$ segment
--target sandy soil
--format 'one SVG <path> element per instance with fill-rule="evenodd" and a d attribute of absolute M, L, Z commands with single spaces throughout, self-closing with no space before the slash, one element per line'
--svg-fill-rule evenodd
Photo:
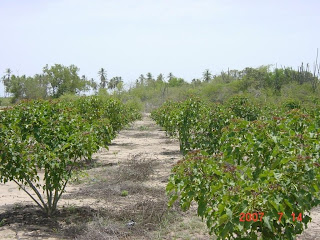
<path fill-rule="evenodd" d="M 208 235 L 205 225 L 195 214 L 195 208 L 186 213 L 182 213 L 177 207 L 169 211 L 166 206 L 167 200 L 165 193 L 165 188 L 171 167 L 182 157 L 179 151 L 178 141 L 168 138 L 165 134 L 146 114 L 142 121 L 137 121 L 131 126 L 120 132 L 110 146 L 109 150 L 103 149 L 95 155 L 93 163 L 87 166 L 87 170 L 75 175 L 65 194 L 59 203 L 59 212 L 55 218 L 49 219 L 42 215 L 28 196 L 13 183 L 0 184 L 0 239 L 135 239 L 214 239 Z M 320 207 L 312 211 L 313 222 L 309 224 L 309 228 L 297 239 L 320 239 Z M 132 227 L 126 226 L 130 220 L 134 220 L 136 224 Z"/>

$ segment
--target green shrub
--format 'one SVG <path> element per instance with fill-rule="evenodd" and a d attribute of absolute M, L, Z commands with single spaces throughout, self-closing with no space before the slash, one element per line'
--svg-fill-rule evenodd
<path fill-rule="evenodd" d="M 235 96 L 230 99 L 227 104 L 237 117 L 247 119 L 245 120 L 253 121 L 258 119 L 260 112 L 259 107 L 254 104 L 252 98 L 250 101 L 248 97 L 242 96 Z"/>
<path fill-rule="evenodd" d="M 77 100 L 79 97 L 80 99 L 80 96 L 75 94 L 67 93 L 64 94 L 58 98 L 61 100 L 67 102 L 71 102 Z"/>
<path fill-rule="evenodd" d="M 125 104 L 128 105 L 126 106 L 132 109 L 137 109 L 135 110 L 140 112 L 144 110 L 144 105 L 140 99 L 138 98 L 130 98 L 132 99 L 127 99 L 129 100 L 125 101 Z"/>
<path fill-rule="evenodd" d="M 283 104 L 285 108 L 287 108 L 289 110 L 296 109 L 300 109 L 301 107 L 301 105 L 299 101 L 297 100 L 289 99 L 287 100 L 286 100 L 284 104 Z"/>
<path fill-rule="evenodd" d="M 104 100 L 97 97 L 81 97 L 74 101 L 37 101 L 25 101 L 0 114 L 0 182 L 14 181 L 18 186 L 26 192 L 47 215 L 53 215 L 57 208 L 57 204 L 71 176 L 73 170 L 78 164 L 81 159 L 91 159 L 92 155 L 101 147 L 106 147 L 118 131 L 131 121 L 139 117 L 138 113 L 114 99 Z M 43 184 L 41 184 L 39 174 L 40 170 L 44 172 Z M 29 186 L 37 197 L 33 197 L 25 186 Z M 45 197 L 40 195 L 42 190 Z"/>
<path fill-rule="evenodd" d="M 320 167 L 318 150 L 319 146 L 319 122 L 313 120 L 307 115 L 296 110 L 280 117 L 276 116 L 269 120 L 252 122 L 239 119 L 233 120 L 231 124 L 225 128 L 221 140 L 221 147 L 212 155 L 202 151 L 189 152 L 187 156 L 174 167 L 166 191 L 171 195 L 169 205 L 178 199 L 183 210 L 188 210 L 192 201 L 198 202 L 198 215 L 205 219 L 210 232 L 215 234 L 218 239 L 259 239 L 292 239 L 303 231 L 311 220 L 310 215 L 311 208 L 318 205 L 320 201 L 319 191 L 320 185 Z M 256 213 L 260 217 L 259 213 L 264 214 L 260 221 L 239 221 L 242 213 Z M 279 213 L 284 214 L 279 222 Z M 294 212 L 296 218 L 291 217 Z M 299 214 L 301 219 L 297 220 Z"/>
<path fill-rule="evenodd" d="M 128 196 L 128 191 L 127 190 L 123 190 L 121 193 L 121 196 L 124 197 Z"/>
<path fill-rule="evenodd" d="M 242 96 L 237 96 L 229 101 L 226 106 L 214 105 L 209 105 L 199 99 L 191 98 L 183 102 L 167 102 L 160 108 L 152 112 L 151 117 L 171 135 L 179 138 L 181 149 L 185 155 L 184 159 L 178 162 L 173 169 L 167 188 L 167 192 L 170 196 L 169 206 L 178 200 L 183 210 L 188 210 L 193 200 L 198 203 L 198 215 L 206 220 L 210 233 L 215 233 L 218 239 L 292 239 L 303 231 L 311 220 L 310 209 L 320 204 L 320 158 L 319 154 L 320 142 L 320 123 L 319 106 L 306 106 L 305 108 L 288 110 L 284 107 L 267 105 L 259 108 L 247 98 Z M 262 219 L 258 220 L 239 221 L 245 214 L 253 214 Z M 279 212 L 283 215 L 279 222 Z"/>

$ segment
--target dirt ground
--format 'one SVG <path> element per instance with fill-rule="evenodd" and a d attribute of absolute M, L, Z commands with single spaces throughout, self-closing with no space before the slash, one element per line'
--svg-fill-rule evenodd
<path fill-rule="evenodd" d="M 171 209 L 167 209 L 167 198 L 165 194 L 165 187 L 172 167 L 182 156 L 179 151 L 179 144 L 176 140 L 168 138 L 162 130 L 150 119 L 149 115 L 145 114 L 142 121 L 138 121 L 119 133 L 116 139 L 112 141 L 109 150 L 103 149 L 94 156 L 94 161 L 83 170 L 74 175 L 65 193 L 59 203 L 59 213 L 53 218 L 48 218 L 41 213 L 29 197 L 13 183 L 0 184 L 0 239 L 134 239 L 192 239 L 196 240 L 215 239 L 215 237 L 208 235 L 205 224 L 196 215 L 196 207 L 194 206 L 187 212 L 181 212 L 177 205 Z M 320 239 L 320 208 L 315 208 L 312 212 L 313 221 L 309 224 L 309 228 L 297 239 Z M 127 225 L 131 220 L 135 222 L 134 226 Z"/>

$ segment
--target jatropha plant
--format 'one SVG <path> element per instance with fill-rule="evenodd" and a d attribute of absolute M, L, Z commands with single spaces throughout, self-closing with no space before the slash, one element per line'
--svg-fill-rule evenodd
<path fill-rule="evenodd" d="M 0 182 L 14 181 L 22 190 L 26 192 L 39 207 L 48 215 L 53 215 L 57 209 L 57 204 L 62 195 L 71 176 L 72 172 L 82 159 L 91 159 L 92 155 L 101 147 L 107 147 L 111 140 L 115 135 L 114 129 L 119 130 L 127 123 L 136 119 L 140 116 L 131 109 L 131 112 L 127 111 L 128 118 L 118 116 L 126 111 L 126 106 L 111 99 L 100 101 L 95 97 L 89 97 L 86 99 L 82 98 L 77 102 L 45 101 L 41 100 L 25 102 L 19 104 L 10 109 L 7 109 L 0 114 Z M 113 106 L 119 111 L 112 116 L 120 120 L 120 124 L 118 121 L 113 127 L 112 122 L 108 117 L 109 112 Z M 98 109 L 93 103 L 97 103 L 101 105 Z M 109 104 L 109 108 L 102 107 Z M 88 117 L 88 112 L 93 113 Z M 79 106 L 84 107 L 81 110 Z"/>
<path fill-rule="evenodd" d="M 311 220 L 310 211 L 312 207 L 319 205 L 320 201 L 319 189 L 320 185 L 320 119 L 319 110 L 309 109 L 294 109 L 280 108 L 276 109 L 262 108 L 258 111 L 244 99 L 235 99 L 223 106 L 199 104 L 199 100 L 188 99 L 186 102 L 168 103 L 151 114 L 153 118 L 171 134 L 178 136 L 180 141 L 187 141 L 184 159 L 180 161 L 174 166 L 167 188 L 167 192 L 170 198 L 169 207 L 177 200 L 183 210 L 188 210 L 193 200 L 198 204 L 198 214 L 207 224 L 210 233 L 215 234 L 218 239 L 293 239 L 305 229 Z M 184 121 L 188 121 L 184 129 L 179 128 L 179 124 Z M 181 134 L 185 136 L 181 131 L 189 134 L 187 138 L 180 138 Z"/>

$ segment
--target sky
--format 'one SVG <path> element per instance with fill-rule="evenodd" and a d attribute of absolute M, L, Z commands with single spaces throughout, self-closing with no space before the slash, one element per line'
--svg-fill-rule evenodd
<path fill-rule="evenodd" d="M 27 0 L 0 0 L 0 76 L 4 75 L 5 69 L 10 68 L 14 74 L 31 76 L 42 72 L 42 68 L 46 65 L 62 64 L 68 66 L 73 64 L 80 68 L 79 74 L 98 80 L 98 70 L 103 67 L 107 70 L 108 77 L 121 76 L 127 86 L 133 83 L 138 76 L 150 72 L 156 77 L 160 72 L 167 76 L 169 72 L 190 82 L 194 78 L 200 78 L 205 69 L 209 69 L 215 75 L 230 68 L 240 70 L 246 67 L 258 67 L 262 65 L 275 64 L 279 66 L 290 66 L 295 68 L 303 62 L 313 64 L 316 58 L 317 48 L 320 48 L 320 33 L 319 29 L 320 17 L 320 0 L 164 0 Z M 3 96 L 3 86 L 0 82 L 0 96 Z"/>

